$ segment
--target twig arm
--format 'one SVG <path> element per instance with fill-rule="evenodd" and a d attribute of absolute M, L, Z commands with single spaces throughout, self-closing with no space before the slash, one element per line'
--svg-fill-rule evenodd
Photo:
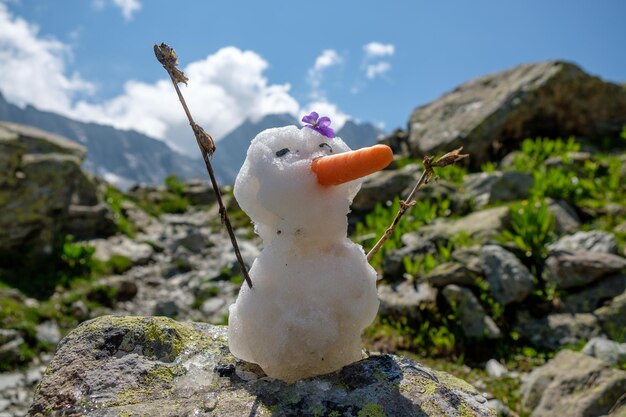
<path fill-rule="evenodd" d="M 433 163 L 434 157 L 428 156 L 423 158 L 424 171 L 405 200 L 400 202 L 400 207 L 391 224 L 385 231 L 372 249 L 368 252 L 367 257 L 368 263 L 372 259 L 393 233 L 402 217 L 415 203 L 414 197 L 417 191 L 430 182 L 434 175 L 434 167 L 444 167 L 467 157 L 469 154 L 460 154 L 462 147 L 457 149 L 446 154 L 437 161 Z"/>
<path fill-rule="evenodd" d="M 187 105 L 178 85 L 181 82 L 187 84 L 188 79 L 181 70 L 177 68 L 178 63 L 176 54 L 173 49 L 163 42 L 161 45 L 154 45 L 154 50 L 157 60 L 161 63 L 168 73 L 171 79 L 180 102 L 184 110 L 199 147 L 217 199 L 221 221 L 226 226 L 229 236 L 243 275 L 246 282 L 251 289 L 253 286 L 239 248 L 232 226 L 222 199 L 221 193 L 211 164 L 210 159 L 216 149 L 215 143 L 211 136 L 200 126 L 196 124 Z"/>

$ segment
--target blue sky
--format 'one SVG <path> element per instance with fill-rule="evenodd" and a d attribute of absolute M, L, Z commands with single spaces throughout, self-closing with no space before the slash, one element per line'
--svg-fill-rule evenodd
<path fill-rule="evenodd" d="M 621 0 L 586 1 L 538 0 L 510 1 L 497 0 L 384 2 L 364 1 L 321 1 L 298 4 L 292 1 L 220 1 L 104 0 L 0 0 L 0 89 L 9 100 L 21 105 L 30 104 L 78 118 L 139 130 L 167 140 L 180 135 L 186 127 L 162 69 L 155 62 L 151 48 L 152 43 L 166 41 L 177 50 L 182 65 L 193 78 L 184 93 L 189 96 L 193 113 L 206 128 L 219 138 L 247 117 L 257 118 L 269 113 L 288 111 L 298 115 L 313 108 L 331 114 L 339 125 L 348 117 L 382 124 L 386 130 L 405 126 L 411 110 L 472 78 L 527 62 L 558 58 L 575 62 L 591 73 L 615 82 L 626 82 L 626 23 L 626 2 Z"/>

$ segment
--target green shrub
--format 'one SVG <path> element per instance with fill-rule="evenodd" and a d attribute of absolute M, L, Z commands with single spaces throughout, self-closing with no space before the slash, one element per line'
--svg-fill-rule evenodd
<path fill-rule="evenodd" d="M 542 200 L 535 200 L 533 201 L 524 201 L 511 205 L 510 218 L 510 225 L 509 229 L 502 232 L 500 236 L 500 240 L 506 243 L 510 242 L 523 251 L 527 256 L 540 261 L 547 253 L 546 245 L 552 242 L 555 238 L 554 228 L 555 226 L 555 219 L 547 204 Z"/>
<path fill-rule="evenodd" d="M 68 287 L 74 281 L 90 279 L 94 276 L 97 263 L 93 257 L 95 251 L 93 247 L 78 243 L 74 243 L 72 236 L 67 236 L 53 244 L 51 252 L 46 255 L 27 255 L 23 253 L 5 252 L 0 254 L 0 263 L 6 269 L 0 272 L 0 282 L 18 289 L 29 296 L 41 299 L 47 298 L 54 290 L 58 286 Z"/>
<path fill-rule="evenodd" d="M 132 238 L 136 236 L 136 227 L 125 215 L 122 208 L 122 202 L 127 198 L 117 189 L 108 185 L 105 191 L 104 198 L 112 211 L 116 222 L 118 231 Z"/>
<path fill-rule="evenodd" d="M 514 161 L 514 166 L 515 170 L 525 172 L 533 172 L 544 164 L 545 160 L 551 157 L 560 156 L 564 156 L 569 152 L 576 152 L 580 150 L 580 146 L 572 136 L 566 142 L 560 138 L 554 139 L 545 138 L 527 139 L 522 142 L 520 153 L 515 156 Z"/>
<path fill-rule="evenodd" d="M 160 204 L 160 211 L 167 213 L 182 213 L 186 212 L 189 208 L 189 202 L 187 198 L 181 196 L 176 194 L 166 193 L 163 198 Z"/>
<path fill-rule="evenodd" d="M 446 199 L 440 199 L 433 201 L 428 199 L 420 200 L 418 199 L 415 205 L 409 209 L 402 219 L 398 223 L 394 232 L 382 247 L 380 251 L 374 256 L 370 263 L 375 268 L 380 268 L 385 254 L 402 246 L 401 236 L 406 233 L 418 230 L 421 225 L 432 223 L 437 217 L 449 214 L 450 201 Z M 386 207 L 379 203 L 375 206 L 374 210 L 365 216 L 364 220 L 356 225 L 354 236 L 356 238 L 362 238 L 365 236 L 372 236 L 360 241 L 366 251 L 372 248 L 385 231 L 392 223 L 395 216 L 400 207 L 400 199 L 396 197 L 390 207 Z"/>
<path fill-rule="evenodd" d="M 175 175 L 173 174 L 166 177 L 165 182 L 166 188 L 172 193 L 177 195 L 182 196 L 185 188 L 185 187 L 184 183 Z"/>

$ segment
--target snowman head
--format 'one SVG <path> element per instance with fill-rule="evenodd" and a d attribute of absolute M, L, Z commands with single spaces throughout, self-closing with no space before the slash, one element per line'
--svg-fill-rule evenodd
<path fill-rule="evenodd" d="M 361 179 L 335 181 L 334 185 L 322 185 L 323 169 L 315 170 L 316 160 L 350 151 L 349 147 L 339 138 L 329 138 L 312 129 L 289 126 L 264 130 L 254 138 L 248 150 L 246 159 L 236 179 L 234 191 L 235 196 L 241 207 L 252 219 L 258 232 L 265 241 L 281 238 L 297 237 L 306 240 L 333 239 L 346 236 L 349 206 L 361 185 Z"/>

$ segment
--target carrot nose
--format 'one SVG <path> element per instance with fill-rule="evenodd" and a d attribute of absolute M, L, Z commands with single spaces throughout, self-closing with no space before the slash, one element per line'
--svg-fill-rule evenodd
<path fill-rule="evenodd" d="M 338 185 L 360 178 L 385 168 L 393 160 L 393 154 L 391 148 L 385 145 L 377 145 L 339 154 L 326 156 L 313 160 L 311 164 L 311 170 L 317 175 L 318 183 L 325 186 Z"/>

